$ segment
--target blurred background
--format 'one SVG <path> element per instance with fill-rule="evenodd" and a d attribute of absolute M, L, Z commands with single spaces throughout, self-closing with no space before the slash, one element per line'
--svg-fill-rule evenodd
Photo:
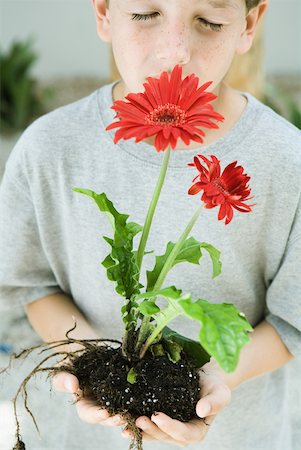
<path fill-rule="evenodd" d="M 87 95 L 104 84 L 119 77 L 108 45 L 101 42 L 97 36 L 94 15 L 90 0 L 0 0 L 0 163 L 0 181 L 9 154 L 22 131 L 38 116 Z M 269 9 L 250 54 L 235 59 L 227 80 L 235 88 L 249 91 L 301 129 L 301 0 L 271 0 Z M 0 316 L 0 367 L 5 366 L 12 351 L 27 347 L 39 341 L 25 318 L 23 310 L 15 310 Z M 0 450 L 11 450 L 14 431 L 11 399 L 15 393 L 18 384 L 32 368 L 34 357 L 10 375 L 0 377 Z M 47 441 L 39 441 L 32 424 L 28 424 L 26 432 L 33 442 L 38 441 L 37 448 L 32 445 L 30 449 L 55 449 L 59 431 L 51 429 L 51 414 L 61 415 L 63 424 L 63 401 L 60 397 L 62 408 L 58 408 L 58 400 L 50 401 L 48 392 L 42 384 L 37 392 L 38 381 L 30 389 L 39 394 L 33 395 L 33 409 L 39 413 L 42 435 L 47 435 Z M 292 392 L 293 405 L 301 405 L 301 392 Z M 294 406 L 291 410 L 293 420 L 299 419 Z M 21 414 L 21 420 L 29 420 L 26 416 Z"/>

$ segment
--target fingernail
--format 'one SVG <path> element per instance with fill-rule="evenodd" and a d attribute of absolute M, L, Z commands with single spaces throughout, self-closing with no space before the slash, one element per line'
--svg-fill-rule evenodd
<path fill-rule="evenodd" d="M 69 392 L 72 392 L 73 394 L 74 390 L 74 389 L 72 381 L 69 378 L 64 381 L 64 385 L 65 389 Z"/>
<path fill-rule="evenodd" d="M 131 436 L 129 432 L 127 431 L 123 431 L 121 434 L 123 435 L 121 436 L 127 439 L 131 438 Z"/>
<path fill-rule="evenodd" d="M 98 412 L 98 416 L 100 419 L 101 420 L 106 420 L 109 416 L 109 415 L 108 411 L 104 409 L 100 409 Z"/>
<path fill-rule="evenodd" d="M 159 419 L 160 421 L 160 416 L 159 412 L 154 412 L 152 415 L 151 419 L 154 423 L 155 422 Z"/>
<path fill-rule="evenodd" d="M 123 420 L 120 416 L 116 415 L 118 416 L 114 416 L 113 421 L 115 425 L 119 425 L 118 426 L 123 424 Z"/>
<path fill-rule="evenodd" d="M 211 405 L 209 403 L 205 403 L 205 404 L 201 406 L 201 408 L 199 408 L 198 415 L 200 418 L 204 418 L 208 416 L 211 410 Z M 201 411 L 199 410 L 201 409 Z"/>

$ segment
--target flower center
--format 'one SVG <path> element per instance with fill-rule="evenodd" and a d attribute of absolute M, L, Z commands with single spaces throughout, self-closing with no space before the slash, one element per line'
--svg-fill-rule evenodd
<path fill-rule="evenodd" d="M 226 185 L 225 184 L 221 179 L 222 178 L 218 178 L 214 180 L 213 179 L 212 184 L 215 186 L 220 190 L 222 194 L 226 195 L 230 195 L 230 193 L 227 189 Z"/>
<path fill-rule="evenodd" d="M 167 103 L 166 105 L 161 105 L 154 109 L 151 113 L 147 115 L 145 120 L 147 125 L 175 126 L 181 125 L 185 123 L 186 113 L 177 105 Z"/>

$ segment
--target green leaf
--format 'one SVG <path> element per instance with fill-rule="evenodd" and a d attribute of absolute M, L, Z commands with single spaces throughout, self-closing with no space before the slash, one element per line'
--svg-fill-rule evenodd
<path fill-rule="evenodd" d="M 211 258 L 213 266 L 213 278 L 221 273 L 221 269 L 220 252 L 210 244 L 203 242 L 202 243 L 198 241 L 193 237 L 189 237 L 184 243 L 181 250 L 177 256 L 174 262 L 172 267 L 179 263 L 186 262 L 194 264 L 199 264 L 200 259 L 202 256 L 201 248 L 204 248 L 209 254 Z M 155 265 L 152 271 L 147 271 L 147 291 L 152 290 L 168 257 L 176 244 L 172 242 L 168 242 L 167 246 L 164 254 L 156 257 Z"/>
<path fill-rule="evenodd" d="M 252 327 L 247 321 L 245 317 L 234 305 L 225 303 L 221 304 L 212 304 L 204 300 L 200 299 L 193 303 L 190 298 L 178 301 L 187 316 L 200 322 L 201 326 L 199 337 L 202 347 L 206 350 L 208 354 L 212 355 L 223 369 L 227 372 L 234 371 L 237 365 L 242 347 L 248 343 L 250 339 L 247 333 L 252 331 Z"/>
<path fill-rule="evenodd" d="M 159 343 L 150 346 L 150 350 L 152 354 L 152 355 L 156 357 L 165 356 L 165 352 L 162 344 L 157 344 Z"/>
<path fill-rule="evenodd" d="M 139 309 L 141 313 L 145 316 L 150 316 L 160 311 L 160 309 L 154 302 L 150 302 L 146 300 L 139 305 Z"/>
<path fill-rule="evenodd" d="M 213 278 L 217 276 L 221 273 L 222 265 L 222 264 L 220 260 L 220 251 L 210 244 L 203 242 L 201 243 L 200 244 L 201 248 L 205 249 L 208 252 L 212 262 L 213 268 L 213 274 L 212 276 Z"/>
<path fill-rule="evenodd" d="M 171 341 L 178 344 L 188 356 L 190 356 L 194 363 L 196 367 L 201 367 L 210 360 L 210 355 L 206 351 L 201 345 L 200 343 L 194 340 L 188 338 L 167 327 L 165 327 L 162 332 L 162 336 L 163 340 L 169 342 Z"/>
<path fill-rule="evenodd" d="M 124 321 L 126 330 L 128 330 L 133 326 L 131 325 L 136 324 L 137 318 L 137 314 L 138 306 L 139 306 L 134 300 L 130 299 L 126 299 L 124 304 L 121 309 L 121 313 L 123 320 Z"/>
<path fill-rule="evenodd" d="M 185 314 L 181 306 L 180 307 L 179 299 L 191 299 L 190 294 L 186 294 L 182 295 L 182 291 L 177 289 L 173 286 L 171 286 L 166 288 L 158 290 L 140 294 L 134 297 L 136 301 L 140 298 L 151 298 L 159 296 L 165 297 L 169 300 L 167 304 L 164 308 L 161 308 L 159 312 L 152 314 L 152 317 L 155 319 L 156 325 L 150 336 L 148 338 L 145 347 L 144 345 L 145 350 L 154 342 L 157 337 L 168 323 L 172 320 L 180 315 Z"/>
<path fill-rule="evenodd" d="M 171 361 L 174 363 L 178 362 L 181 358 L 181 353 L 183 349 L 183 347 L 178 343 L 174 341 L 165 339 L 163 342 L 163 346 L 165 350 L 170 361 Z"/>
<path fill-rule="evenodd" d="M 134 368 L 132 367 L 129 371 L 127 375 L 127 380 L 130 384 L 134 384 L 136 381 L 136 373 Z"/>
<path fill-rule="evenodd" d="M 126 226 L 126 221 L 130 215 L 122 214 L 118 213 L 113 204 L 107 197 L 105 193 L 98 194 L 91 190 L 82 188 L 73 188 L 72 190 L 75 192 L 81 193 L 87 196 L 92 198 L 96 203 L 99 208 L 107 217 L 114 230 L 118 226 L 120 226 L 122 230 Z M 132 225 L 129 224 L 131 229 Z"/>
<path fill-rule="evenodd" d="M 144 347 L 145 350 L 151 345 L 160 333 L 164 333 L 169 322 L 179 316 L 184 315 L 191 319 L 197 320 L 201 326 L 199 337 L 200 342 L 203 349 L 201 349 L 191 342 L 187 341 L 185 343 L 183 337 L 174 340 L 188 349 L 188 353 L 195 353 L 197 359 L 199 358 L 199 364 L 202 365 L 209 360 L 209 355 L 214 357 L 220 366 L 227 372 L 234 371 L 237 365 L 240 352 L 243 346 L 247 344 L 250 340 L 248 332 L 252 331 L 252 327 L 247 321 L 244 315 L 232 304 L 211 304 L 205 300 L 199 299 L 193 303 L 190 294 L 184 294 L 173 286 L 163 289 L 140 294 L 134 297 L 136 301 L 140 298 L 149 298 L 162 296 L 168 299 L 168 305 L 152 315 L 156 324 Z"/>
<path fill-rule="evenodd" d="M 181 262 L 190 262 L 194 264 L 198 264 L 201 256 L 200 243 L 191 237 L 185 241 L 181 250 L 174 261 L 173 266 Z M 147 291 L 152 290 L 165 263 L 169 255 L 176 244 L 172 242 L 168 242 L 165 253 L 159 256 L 156 256 L 156 262 L 153 271 L 147 271 Z"/>
<path fill-rule="evenodd" d="M 111 246 L 111 253 L 102 261 L 102 265 L 107 269 L 107 278 L 115 283 L 115 288 L 117 293 L 129 300 L 136 294 L 139 294 L 141 285 L 138 283 L 139 273 L 136 261 L 136 256 L 137 252 L 133 250 L 133 239 L 135 235 L 142 231 L 142 227 L 138 224 L 131 222 L 127 223 L 128 215 L 119 213 L 116 209 L 111 201 L 107 197 L 105 193 L 98 194 L 91 190 L 78 188 L 74 188 L 73 191 L 86 195 L 93 199 L 96 203 L 101 212 L 105 214 L 113 229 L 114 235 L 113 239 L 103 235 L 104 240 Z M 131 323 L 134 317 L 134 310 L 137 305 L 133 304 L 129 301 L 123 309 L 123 319 L 125 323 Z"/>
<path fill-rule="evenodd" d="M 174 286 L 170 286 L 165 288 L 154 291 L 145 292 L 140 294 L 135 295 L 135 300 L 144 299 L 150 299 L 158 296 L 162 296 L 168 298 L 174 299 L 178 299 L 181 297 L 182 291 L 178 289 Z"/>

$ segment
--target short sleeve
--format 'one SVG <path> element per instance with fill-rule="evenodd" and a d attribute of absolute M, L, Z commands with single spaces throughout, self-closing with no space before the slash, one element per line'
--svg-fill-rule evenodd
<path fill-rule="evenodd" d="M 267 293 L 267 305 L 268 313 L 266 319 L 276 330 L 282 339 L 289 351 L 295 356 L 301 356 L 301 208 L 299 203 L 299 207 L 297 211 L 283 259 L 276 275 L 269 287 Z"/>
<path fill-rule="evenodd" d="M 14 307 L 24 305 L 48 295 L 61 291 L 49 264 L 41 243 L 38 226 L 36 220 L 35 209 L 31 199 L 29 187 L 26 183 L 26 179 L 22 172 L 22 153 L 19 142 L 15 148 L 7 164 L 6 170 L 0 186 L 0 311 L 4 311 Z"/>

